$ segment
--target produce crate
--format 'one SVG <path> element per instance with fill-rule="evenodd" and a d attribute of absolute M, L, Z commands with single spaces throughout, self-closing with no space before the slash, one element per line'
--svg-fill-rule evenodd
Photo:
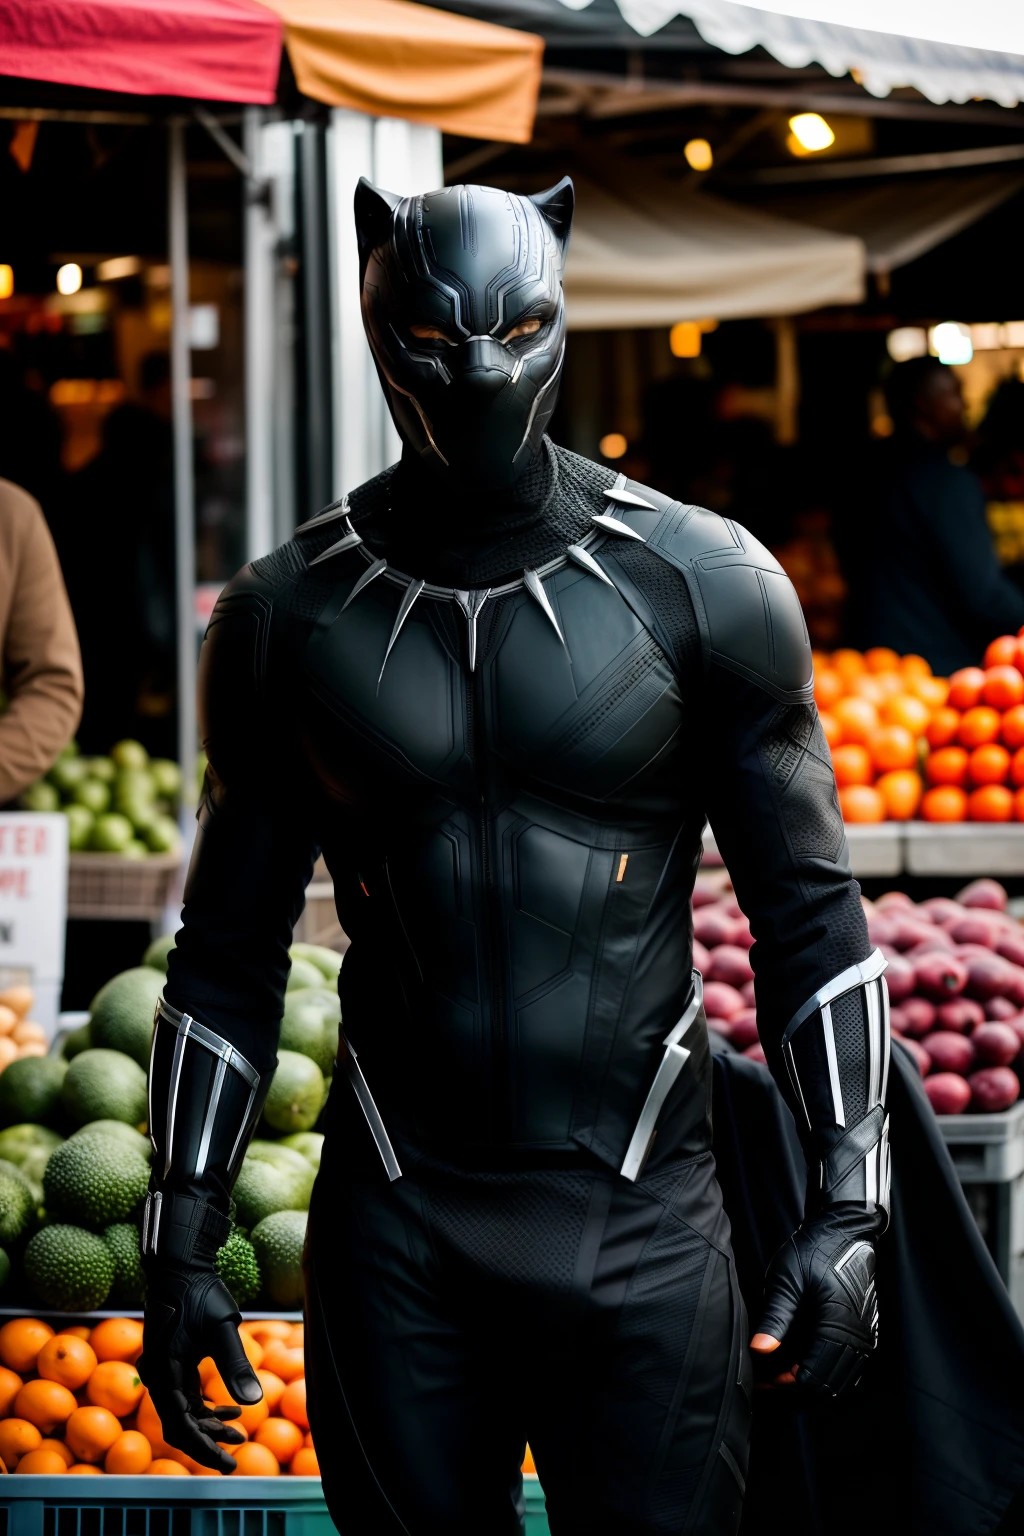
<path fill-rule="evenodd" d="M 105 1476 L 98 1480 L 78 1476 L 15 1476 L 4 1477 L 0 1505 L 0 1536 L 334 1536 L 335 1530 L 328 1513 L 318 1477 L 250 1477 L 225 1480 L 214 1478 L 151 1478 L 143 1476 Z"/>
<path fill-rule="evenodd" d="M 936 1117 L 973 1213 L 1019 1314 L 1024 1318 L 1024 1100 L 1005 1112 Z"/>
<path fill-rule="evenodd" d="M 149 855 L 145 858 L 133 859 L 110 853 L 72 852 L 69 857 L 67 917 L 79 919 L 137 920 L 156 922 L 161 921 L 181 864 L 181 855 L 177 853 Z"/>

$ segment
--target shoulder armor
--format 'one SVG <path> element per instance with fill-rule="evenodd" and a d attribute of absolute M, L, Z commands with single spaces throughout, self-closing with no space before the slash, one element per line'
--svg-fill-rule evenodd
<path fill-rule="evenodd" d="M 783 701 L 796 703 L 813 697 L 811 646 L 797 593 L 777 560 L 757 539 L 735 522 L 699 507 L 684 506 L 651 489 L 622 478 L 623 501 L 614 507 L 614 515 L 644 537 L 647 547 L 680 570 L 687 581 L 694 604 L 707 663 L 724 667 L 759 684 Z"/>

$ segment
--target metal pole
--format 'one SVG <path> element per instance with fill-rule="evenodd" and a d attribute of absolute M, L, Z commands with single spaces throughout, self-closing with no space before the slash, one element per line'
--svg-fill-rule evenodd
<path fill-rule="evenodd" d="M 247 562 L 268 553 L 274 546 L 274 465 L 273 392 L 275 387 L 272 332 L 274 265 L 274 239 L 270 208 L 255 193 L 253 182 L 245 183 L 245 402 L 246 424 L 246 530 L 245 555 Z M 252 167 L 260 167 L 261 109 L 248 106 L 244 118 L 244 150 Z"/>
<path fill-rule="evenodd" d="M 171 345 L 171 380 L 174 459 L 176 604 L 177 608 L 177 670 L 178 754 L 184 780 L 183 810 L 195 803 L 196 793 L 197 720 L 196 713 L 195 528 L 192 413 L 190 385 L 188 218 L 185 124 L 176 122 L 169 127 L 169 197 L 168 214 L 172 312 Z"/>

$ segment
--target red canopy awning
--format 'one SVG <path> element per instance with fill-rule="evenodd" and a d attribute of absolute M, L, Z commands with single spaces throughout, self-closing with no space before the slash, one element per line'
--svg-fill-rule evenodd
<path fill-rule="evenodd" d="M 261 104 L 274 103 L 278 81 L 283 29 L 279 16 L 254 0 L 69 0 L 0 0 L 0 74 L 115 92 Z"/>

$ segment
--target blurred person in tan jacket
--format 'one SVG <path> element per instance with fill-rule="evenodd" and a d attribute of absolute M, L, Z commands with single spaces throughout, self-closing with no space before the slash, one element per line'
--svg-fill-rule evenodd
<path fill-rule="evenodd" d="M 0 686 L 6 696 L 6 707 L 0 715 L 0 807 L 46 773 L 75 732 L 83 706 L 83 676 L 77 635 L 56 551 L 40 506 L 25 490 L 0 478 Z"/>

